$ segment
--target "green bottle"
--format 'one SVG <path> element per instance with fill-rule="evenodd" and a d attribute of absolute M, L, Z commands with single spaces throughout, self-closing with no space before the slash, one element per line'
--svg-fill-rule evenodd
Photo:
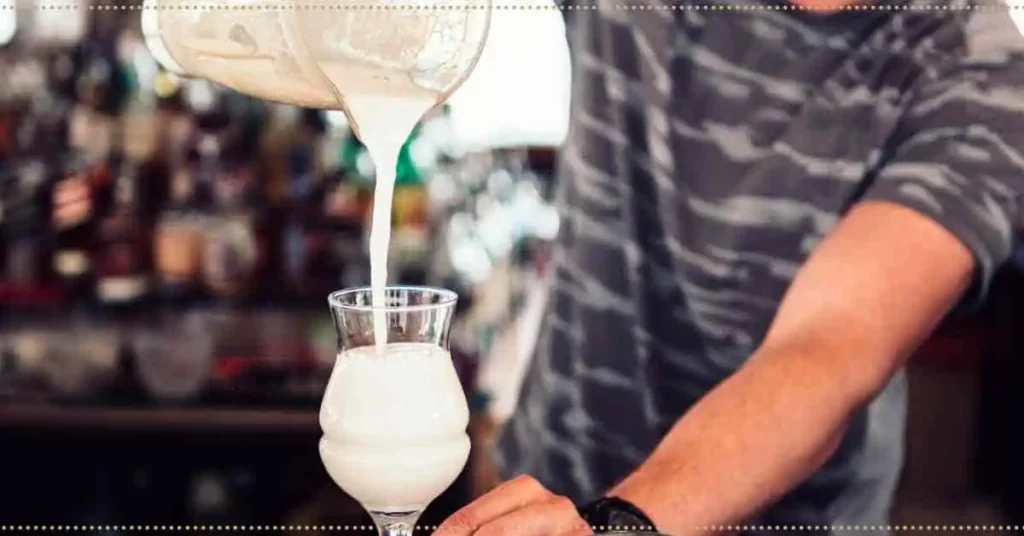
<path fill-rule="evenodd" d="M 412 157 L 410 146 L 415 137 L 410 137 L 410 139 L 402 148 L 399 154 L 396 172 L 396 186 L 410 186 L 420 184 L 424 181 L 421 171 Z"/>
<path fill-rule="evenodd" d="M 423 174 L 412 157 L 411 146 L 418 136 L 420 131 L 419 125 L 417 125 L 399 152 L 396 170 L 396 185 L 403 185 L 419 184 L 423 182 Z M 342 168 L 349 174 L 358 177 L 365 182 L 374 182 L 374 178 L 365 176 L 359 171 L 358 164 L 359 160 L 366 151 L 364 144 L 351 132 L 342 147 L 340 160 Z"/>

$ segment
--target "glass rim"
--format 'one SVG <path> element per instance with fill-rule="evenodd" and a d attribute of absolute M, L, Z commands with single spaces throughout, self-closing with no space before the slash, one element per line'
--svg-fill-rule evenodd
<path fill-rule="evenodd" d="M 392 285 L 384 287 L 385 293 L 396 290 L 416 292 L 427 294 L 437 294 L 441 300 L 435 303 L 377 307 L 372 305 L 359 305 L 343 303 L 342 298 L 361 293 L 372 294 L 372 288 L 367 286 L 348 288 L 332 292 L 327 296 L 330 307 L 346 311 L 398 313 L 431 310 L 455 306 L 458 296 L 456 292 L 449 289 L 438 287 L 411 285 Z"/>

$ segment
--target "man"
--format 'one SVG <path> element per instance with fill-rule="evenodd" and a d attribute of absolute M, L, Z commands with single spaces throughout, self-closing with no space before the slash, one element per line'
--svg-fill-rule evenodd
<path fill-rule="evenodd" d="M 900 470 L 905 413 L 904 361 L 952 309 L 981 300 L 995 269 L 1009 256 L 1024 178 L 1024 44 L 1005 6 L 936 10 L 917 0 L 873 11 L 803 4 L 816 10 L 749 9 L 747 0 L 713 9 L 625 9 L 619 2 L 599 0 L 597 10 L 567 10 L 568 37 L 574 56 L 572 125 L 563 153 L 560 193 L 564 227 L 554 255 L 553 293 L 517 412 L 497 441 L 497 460 L 507 482 L 455 514 L 439 529 L 440 534 L 580 535 L 607 524 L 653 525 L 662 533 L 678 536 L 763 524 L 822 531 L 836 525 L 885 525 Z"/>

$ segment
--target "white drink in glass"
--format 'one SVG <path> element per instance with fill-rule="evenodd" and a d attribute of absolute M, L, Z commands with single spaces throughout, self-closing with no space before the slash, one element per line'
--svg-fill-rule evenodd
<path fill-rule="evenodd" d="M 328 299 L 338 339 L 338 353 L 320 410 L 320 424 L 324 434 L 320 443 L 320 456 L 331 478 L 370 513 L 383 536 L 408 536 L 425 508 L 456 480 L 467 462 L 470 449 L 468 404 L 448 349 L 450 329 L 458 295 L 449 290 L 428 287 L 392 286 L 380 290 L 369 287 L 334 292 Z M 381 327 L 385 329 L 388 344 L 379 344 Z"/>
<path fill-rule="evenodd" d="M 324 435 L 320 443 L 320 453 L 327 471 L 338 485 L 371 512 L 397 514 L 421 511 L 453 483 L 467 462 L 470 446 L 467 430 L 469 415 L 467 402 L 450 356 L 446 350 L 430 343 L 390 343 L 381 351 L 372 345 L 345 351 L 339 355 L 321 406 L 320 422 Z"/>

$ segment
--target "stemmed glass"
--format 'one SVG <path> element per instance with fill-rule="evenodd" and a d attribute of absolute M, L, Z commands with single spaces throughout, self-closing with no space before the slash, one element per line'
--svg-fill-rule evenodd
<path fill-rule="evenodd" d="M 453 291 L 428 287 L 398 286 L 386 288 L 384 305 L 374 307 L 370 287 L 333 292 L 328 299 L 337 335 L 338 354 L 320 409 L 320 424 L 324 433 L 319 448 L 322 460 L 333 481 L 363 506 L 373 518 L 381 536 L 409 536 L 425 508 L 455 481 L 467 462 L 471 444 L 467 432 L 470 411 L 448 349 L 449 332 L 457 298 Z M 375 345 L 374 322 L 382 313 L 387 326 L 387 345 Z"/>

